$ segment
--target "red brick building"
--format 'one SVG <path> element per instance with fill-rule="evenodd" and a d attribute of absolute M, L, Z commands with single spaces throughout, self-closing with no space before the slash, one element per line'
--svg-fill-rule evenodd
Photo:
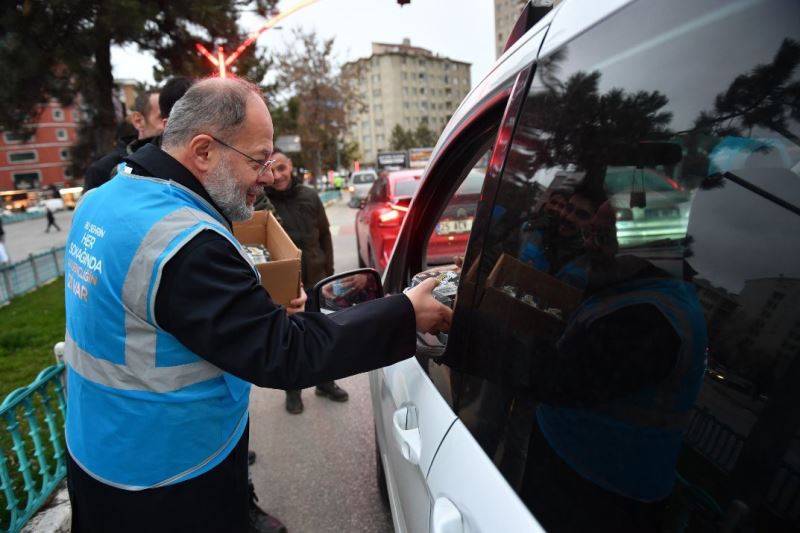
<path fill-rule="evenodd" d="M 27 189 L 42 189 L 52 185 L 60 187 L 74 183 L 76 177 L 70 175 L 68 167 L 70 163 L 69 148 L 77 141 L 80 113 L 78 105 L 64 107 L 55 100 L 46 105 L 36 124 L 35 135 L 23 142 L 20 138 L 9 132 L 0 132 L 0 191 Z"/>

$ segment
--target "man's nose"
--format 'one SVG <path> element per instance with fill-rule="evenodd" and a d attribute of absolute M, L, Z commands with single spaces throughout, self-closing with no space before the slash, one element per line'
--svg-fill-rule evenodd
<path fill-rule="evenodd" d="M 274 173 L 271 168 L 262 174 L 263 175 L 259 178 L 258 183 L 265 186 L 270 186 L 274 183 L 275 179 Z"/>

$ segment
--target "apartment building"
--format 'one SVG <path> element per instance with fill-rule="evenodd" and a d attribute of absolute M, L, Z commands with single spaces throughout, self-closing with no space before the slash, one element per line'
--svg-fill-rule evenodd
<path fill-rule="evenodd" d="M 80 111 L 77 105 L 65 107 L 53 100 L 43 106 L 42 112 L 35 125 L 35 134 L 26 140 L 9 132 L 0 132 L 0 190 L 38 189 L 50 185 L 62 186 L 72 182 L 74 178 L 68 168 L 70 163 L 69 148 L 77 141 L 80 118 Z"/>
<path fill-rule="evenodd" d="M 441 132 L 452 114 L 471 88 L 470 64 L 437 55 L 429 50 L 411 45 L 410 40 L 406 39 L 400 44 L 372 43 L 372 56 L 347 63 L 342 67 L 344 72 L 357 73 L 358 86 L 364 106 L 363 112 L 355 112 L 348 117 L 350 127 L 345 139 L 359 144 L 366 163 L 374 163 L 378 152 L 390 149 L 391 132 L 397 124 L 407 130 L 415 130 L 420 124 L 424 124 L 437 135 Z"/>
<path fill-rule="evenodd" d="M 496 57 L 499 57 L 502 53 L 509 36 L 513 28 L 527 1 L 528 0 L 495 0 L 495 39 Z"/>

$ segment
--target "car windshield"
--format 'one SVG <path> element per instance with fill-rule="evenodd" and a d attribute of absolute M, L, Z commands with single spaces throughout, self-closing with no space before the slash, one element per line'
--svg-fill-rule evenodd
<path fill-rule="evenodd" d="M 352 184 L 365 184 L 374 182 L 376 178 L 374 174 L 370 173 L 365 173 L 363 174 L 354 174 L 352 180 Z"/>
<path fill-rule="evenodd" d="M 394 187 L 394 197 L 413 197 L 415 194 L 419 186 L 421 180 L 417 179 L 411 179 L 395 182 Z"/>

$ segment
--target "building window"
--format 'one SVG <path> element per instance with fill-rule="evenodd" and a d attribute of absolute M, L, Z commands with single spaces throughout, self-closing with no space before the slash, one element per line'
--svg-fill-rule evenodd
<path fill-rule="evenodd" d="M 60 129 L 60 128 L 56 130 L 56 138 L 61 141 L 64 141 L 68 139 L 68 133 L 66 129 Z"/>
<path fill-rule="evenodd" d="M 407 102 L 403 102 L 403 108 L 406 109 L 410 109 L 410 103 L 406 101 Z"/>
<path fill-rule="evenodd" d="M 408 78 L 407 72 L 402 72 L 402 78 L 403 80 L 407 80 Z"/>
<path fill-rule="evenodd" d="M 384 123 L 383 124 L 383 119 L 377 119 L 376 118 L 375 123 L 376 128 L 381 127 L 383 127 Z"/>
<path fill-rule="evenodd" d="M 63 174 L 65 178 L 71 179 L 73 177 L 73 173 L 71 169 L 72 168 L 66 167 L 65 166 Z"/>
<path fill-rule="evenodd" d="M 80 115 L 79 111 L 75 110 L 72 110 L 71 113 L 71 117 L 73 122 L 77 122 L 76 123 L 80 121 Z"/>
<path fill-rule="evenodd" d="M 24 137 L 21 135 L 8 132 L 4 132 L 3 136 L 6 144 L 13 144 L 23 142 L 25 141 Z M 33 138 L 30 139 L 33 140 Z"/>
<path fill-rule="evenodd" d="M 14 187 L 17 189 L 29 189 L 38 188 L 41 180 L 41 175 L 39 171 L 13 173 L 12 178 L 14 182 Z"/>
<path fill-rule="evenodd" d="M 63 110 L 59 109 L 54 109 L 52 113 L 53 115 L 53 119 L 56 121 L 63 121 L 64 119 L 64 114 Z"/>
<path fill-rule="evenodd" d="M 409 93 L 408 88 L 409 87 L 403 87 L 402 90 L 403 96 L 408 96 Z"/>
<path fill-rule="evenodd" d="M 425 88 L 423 87 L 422 86 L 419 90 L 419 94 L 424 95 L 425 93 Z"/>
<path fill-rule="evenodd" d="M 372 94 L 373 96 L 377 97 L 381 96 L 381 91 L 378 87 L 377 89 L 373 89 Z"/>
<path fill-rule="evenodd" d="M 38 157 L 36 151 L 28 151 L 24 152 L 13 152 L 8 154 L 8 158 L 10 163 L 16 163 L 33 162 L 38 160 Z"/>
<path fill-rule="evenodd" d="M 63 149 L 61 149 L 59 154 L 61 159 L 64 160 L 68 160 L 69 158 L 69 150 L 65 148 Z"/>

